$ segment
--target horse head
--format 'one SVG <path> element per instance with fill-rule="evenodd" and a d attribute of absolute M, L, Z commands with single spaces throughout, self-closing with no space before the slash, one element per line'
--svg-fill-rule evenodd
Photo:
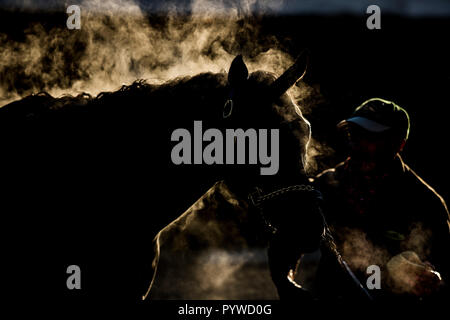
<path fill-rule="evenodd" d="M 227 86 L 230 94 L 224 105 L 223 112 L 224 121 L 231 127 L 277 128 L 281 130 L 281 135 L 280 157 L 284 163 L 280 165 L 280 176 L 300 176 L 305 167 L 307 147 L 310 139 L 310 124 L 303 116 L 299 107 L 292 98 L 287 90 L 305 75 L 308 63 L 308 55 L 305 50 L 298 57 L 292 66 L 277 78 L 274 74 L 260 70 L 249 74 L 246 66 L 241 55 L 236 56 L 232 62 L 227 77 Z"/>

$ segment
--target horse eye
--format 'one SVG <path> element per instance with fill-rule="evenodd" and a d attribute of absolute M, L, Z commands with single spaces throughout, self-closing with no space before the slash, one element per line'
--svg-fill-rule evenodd
<path fill-rule="evenodd" d="M 223 118 L 229 118 L 227 117 L 231 116 L 233 109 L 233 104 L 234 106 L 233 100 L 229 99 L 230 100 L 227 100 L 224 106 L 223 111 Z"/>

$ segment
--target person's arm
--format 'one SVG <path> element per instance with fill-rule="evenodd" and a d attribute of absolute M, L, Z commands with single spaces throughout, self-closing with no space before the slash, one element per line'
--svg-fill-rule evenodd
<path fill-rule="evenodd" d="M 449 261 L 450 249 L 450 223 L 449 214 L 445 203 L 441 197 L 442 202 L 441 202 L 439 207 L 435 209 L 436 216 L 433 220 L 431 224 L 432 235 L 431 238 L 431 248 L 430 261 L 439 273 L 440 273 L 443 280 L 447 287 L 450 285 L 450 265 Z"/>

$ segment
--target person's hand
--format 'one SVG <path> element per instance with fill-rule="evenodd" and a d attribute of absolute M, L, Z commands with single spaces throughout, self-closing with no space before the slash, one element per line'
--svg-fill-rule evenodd
<path fill-rule="evenodd" d="M 405 251 L 391 258 L 387 265 L 387 269 L 389 273 L 389 283 L 394 292 L 402 294 L 410 294 L 416 296 L 428 296 L 438 291 L 442 281 L 440 274 L 436 271 L 434 269 L 430 263 L 422 262 L 416 253 L 411 251 Z"/>

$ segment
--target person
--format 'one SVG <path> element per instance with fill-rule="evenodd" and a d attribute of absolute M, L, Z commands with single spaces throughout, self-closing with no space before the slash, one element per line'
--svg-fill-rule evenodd
<path fill-rule="evenodd" d="M 338 129 L 346 135 L 349 148 L 348 158 L 334 168 L 326 170 L 315 177 L 313 183 L 322 193 L 324 201 L 322 207 L 337 250 L 345 262 L 374 299 L 411 298 L 441 297 L 447 290 L 444 284 L 448 279 L 448 264 L 446 260 L 450 249 L 449 222 L 449 213 L 445 202 L 442 197 L 404 162 L 400 154 L 408 139 L 410 128 L 410 120 L 407 111 L 394 103 L 380 98 L 374 98 L 366 101 L 356 108 L 352 116 L 338 124 Z M 350 298 L 357 294 L 347 277 L 343 277 L 338 268 L 335 256 L 328 246 L 321 246 L 322 255 L 317 272 L 315 286 L 318 296 L 323 299 L 338 298 Z"/>

